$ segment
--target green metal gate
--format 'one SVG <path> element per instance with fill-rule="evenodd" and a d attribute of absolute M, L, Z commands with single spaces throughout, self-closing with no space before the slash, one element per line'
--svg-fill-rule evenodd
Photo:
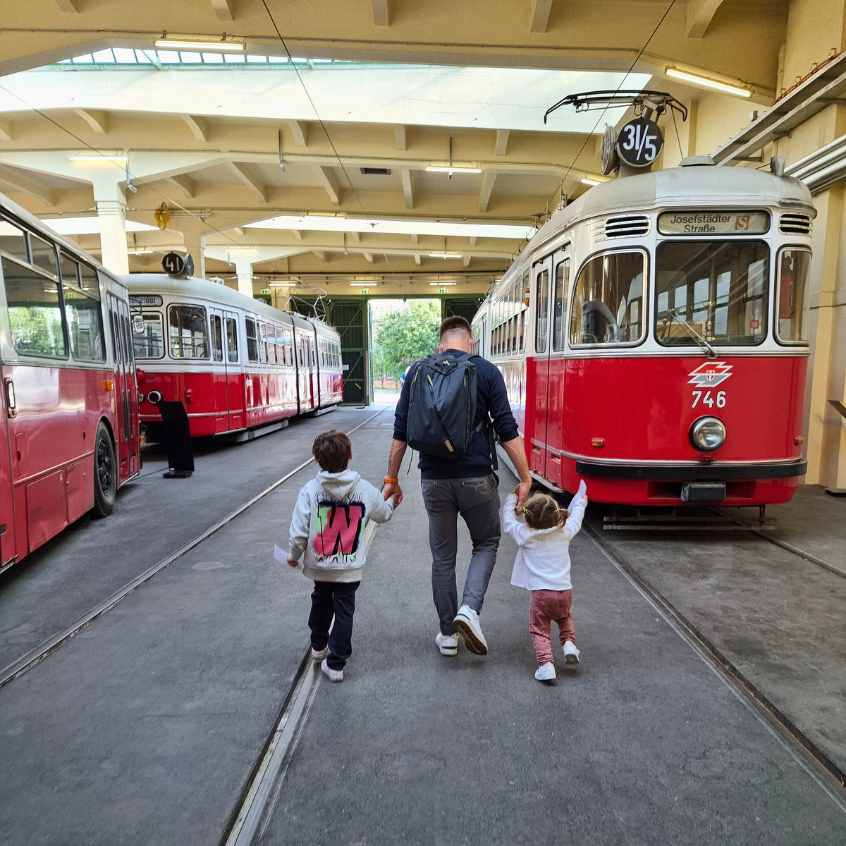
<path fill-rule="evenodd" d="M 371 401 L 368 365 L 368 307 L 366 298 L 322 298 L 321 303 L 325 309 L 324 320 L 339 332 L 341 344 L 344 384 L 343 400 L 344 404 L 365 405 Z M 291 309 L 309 317 L 314 316 L 315 298 L 300 297 L 292 298 Z"/>

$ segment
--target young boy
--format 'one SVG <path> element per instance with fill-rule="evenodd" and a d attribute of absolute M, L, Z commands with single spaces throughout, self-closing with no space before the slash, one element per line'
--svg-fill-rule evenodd
<path fill-rule="evenodd" d="M 348 467 L 352 454 L 350 441 L 346 434 L 332 430 L 316 436 L 311 452 L 321 469 L 299 492 L 290 526 L 288 565 L 296 568 L 302 558 L 304 575 L 314 581 L 311 611 L 308 622 L 311 633 L 311 658 L 321 662 L 321 671 L 333 682 L 343 682 L 345 665 L 351 654 L 351 640 L 356 591 L 360 584 L 367 551 L 366 527 L 369 520 L 384 524 L 391 518 L 394 508 L 393 498 L 385 501 L 381 492 Z"/>

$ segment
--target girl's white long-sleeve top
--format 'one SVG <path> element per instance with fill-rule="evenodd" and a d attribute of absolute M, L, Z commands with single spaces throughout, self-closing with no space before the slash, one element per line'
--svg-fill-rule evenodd
<path fill-rule="evenodd" d="M 512 494 L 506 498 L 502 512 L 502 528 L 514 539 L 518 547 L 512 573 L 511 585 L 529 590 L 571 590 L 569 543 L 580 530 L 588 501 L 585 483 L 581 482 L 578 491 L 571 501 L 568 509 L 569 515 L 562 526 L 539 530 L 529 528 L 524 521 L 515 514 L 516 496 Z"/>

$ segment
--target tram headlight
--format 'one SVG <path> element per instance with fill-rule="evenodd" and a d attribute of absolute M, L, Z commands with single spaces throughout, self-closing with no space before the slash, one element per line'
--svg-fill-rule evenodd
<path fill-rule="evenodd" d="M 156 405 L 162 400 L 162 395 L 160 391 L 156 390 L 151 390 L 147 395 L 147 399 L 151 404 Z"/>
<path fill-rule="evenodd" d="M 722 421 L 714 417 L 701 417 L 692 424 L 690 431 L 690 438 L 693 445 L 698 449 L 704 451 L 712 451 L 718 448 L 726 441 L 726 427 Z"/>

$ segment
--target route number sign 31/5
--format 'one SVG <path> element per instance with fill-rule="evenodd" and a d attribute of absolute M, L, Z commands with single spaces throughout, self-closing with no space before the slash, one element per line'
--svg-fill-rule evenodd
<path fill-rule="evenodd" d="M 656 123 L 648 119 L 642 117 L 631 120 L 623 126 L 618 136 L 617 145 L 617 151 L 621 161 L 632 167 L 641 168 L 650 166 L 657 158 L 663 146 L 663 136 L 660 129 Z"/>

